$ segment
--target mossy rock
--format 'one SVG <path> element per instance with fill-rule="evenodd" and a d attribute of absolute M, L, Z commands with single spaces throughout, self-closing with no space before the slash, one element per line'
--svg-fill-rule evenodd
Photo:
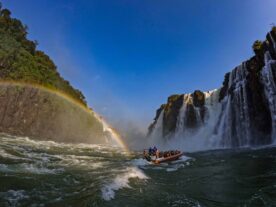
<path fill-rule="evenodd" d="M 168 97 L 168 103 L 174 102 L 182 95 L 175 94 Z"/>

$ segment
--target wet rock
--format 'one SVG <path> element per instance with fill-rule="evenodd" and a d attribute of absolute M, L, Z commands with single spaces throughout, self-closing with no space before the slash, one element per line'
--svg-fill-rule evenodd
<path fill-rule="evenodd" d="M 102 124 L 95 117 L 92 112 L 85 108 L 81 105 L 77 105 L 51 92 L 26 85 L 27 86 L 12 84 L 0 84 L 0 133 L 6 133 L 19 136 L 25 136 L 36 139 L 58 141 L 62 142 L 89 143 L 105 143 L 105 137 Z"/>
<path fill-rule="evenodd" d="M 205 96 L 203 92 L 199 90 L 195 90 L 193 94 L 192 93 L 193 101 L 193 105 L 196 107 L 203 107 L 205 103 Z"/>
<path fill-rule="evenodd" d="M 165 106 L 164 111 L 163 130 L 163 135 L 166 136 L 174 132 L 176 128 L 177 118 L 176 118 L 178 115 L 184 99 L 184 95 L 173 95 L 169 97 L 168 100 L 167 104 Z"/>

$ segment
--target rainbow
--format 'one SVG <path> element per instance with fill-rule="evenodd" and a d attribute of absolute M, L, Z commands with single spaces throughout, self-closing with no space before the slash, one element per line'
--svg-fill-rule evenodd
<path fill-rule="evenodd" d="M 103 118 L 90 108 L 86 106 L 82 103 L 63 92 L 56 89 L 57 88 L 48 87 L 34 83 L 25 82 L 17 81 L 1 80 L 0 82 L 0 86 L 14 86 L 29 87 L 36 88 L 43 91 L 48 92 L 57 96 L 73 104 L 79 108 L 87 113 L 91 114 L 93 116 L 100 122 L 103 124 L 103 128 L 111 134 L 112 134 L 112 138 L 118 147 L 122 148 L 126 151 L 129 152 L 128 146 L 126 144 L 123 140 L 122 138 L 117 131 L 110 126 Z"/>

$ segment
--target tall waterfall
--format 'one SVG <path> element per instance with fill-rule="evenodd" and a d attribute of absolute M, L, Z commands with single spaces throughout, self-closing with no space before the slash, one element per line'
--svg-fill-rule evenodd
<path fill-rule="evenodd" d="M 223 85 L 220 89 L 207 92 L 196 91 L 188 94 L 169 96 L 167 104 L 162 105 L 149 131 L 149 139 L 163 147 L 182 147 L 189 150 L 197 150 L 209 148 L 221 148 L 249 146 L 276 143 L 276 40 L 276 31 L 271 31 L 261 46 L 259 50 L 255 51 L 256 55 L 250 59 L 244 62 L 226 75 Z"/>
<path fill-rule="evenodd" d="M 150 143 L 151 145 L 155 145 L 156 143 L 160 141 L 160 137 L 163 137 L 163 121 L 164 115 L 164 111 L 163 109 L 160 113 L 158 118 L 157 119 L 152 132 L 151 131 L 151 136 Z"/>
<path fill-rule="evenodd" d="M 164 135 L 164 118 L 165 109 L 162 110 L 150 135 L 150 143 L 157 145 L 161 148 L 174 147 L 184 147 L 190 149 L 197 150 L 202 149 L 206 147 L 211 148 L 215 143 L 213 132 L 215 131 L 216 123 L 219 117 L 221 108 L 221 103 L 218 102 L 219 96 L 219 90 L 212 90 L 214 91 L 204 92 L 205 104 L 203 107 L 195 107 L 193 100 L 193 94 L 186 94 L 182 96 L 182 105 L 179 111 L 177 118 L 176 127 L 174 133 Z M 206 136 L 210 137 L 210 139 L 202 139 Z"/>
<path fill-rule="evenodd" d="M 275 142 L 276 140 L 276 85 L 275 81 L 276 73 L 276 60 L 273 60 L 270 55 L 268 51 L 265 54 L 265 65 L 261 73 L 262 75 L 262 79 L 261 79 L 264 86 L 265 95 L 268 101 L 270 110 L 271 111 L 272 125 L 272 134 L 273 142 Z M 274 46 L 276 52 L 276 46 L 274 41 Z"/>
<path fill-rule="evenodd" d="M 251 134 L 250 127 L 249 107 L 247 89 L 247 84 L 246 77 L 248 74 L 247 69 L 244 62 L 242 64 L 233 70 L 230 74 L 228 86 L 228 90 L 230 93 L 222 102 L 223 108 L 221 117 L 218 123 L 218 129 L 217 133 L 220 138 L 222 138 L 221 142 L 222 146 L 243 146 L 250 145 L 250 140 Z"/>

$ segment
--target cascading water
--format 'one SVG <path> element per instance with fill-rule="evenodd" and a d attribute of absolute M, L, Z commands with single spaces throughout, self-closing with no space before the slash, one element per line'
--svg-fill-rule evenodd
<path fill-rule="evenodd" d="M 221 148 L 240 147 L 276 143 L 276 48 L 275 33 L 270 32 L 266 41 L 262 45 L 260 51 L 255 51 L 256 55 L 233 70 L 225 76 L 225 80 L 221 89 L 208 92 L 195 91 L 193 94 L 174 95 L 169 98 L 167 104 L 163 105 L 162 113 L 155 124 L 157 128 L 161 129 L 165 134 L 153 132 L 149 135 L 156 138 L 153 140 L 166 142 L 166 147 L 181 147 L 186 150 L 195 150 L 213 148 Z M 181 97 L 183 102 L 181 107 L 179 97 Z M 202 101 L 202 94 L 204 94 L 204 101 Z M 161 123 L 165 125 L 160 126 Z"/>
<path fill-rule="evenodd" d="M 271 32 L 269 32 L 270 39 L 271 39 L 274 50 L 275 52 L 276 50 L 276 42 L 271 34 Z"/>
<path fill-rule="evenodd" d="M 185 122 L 187 121 L 186 118 L 187 105 L 190 101 L 191 103 L 191 95 L 189 94 L 184 94 L 183 99 L 183 103 L 178 116 L 177 118 L 176 133 L 175 131 L 176 136 L 181 136 L 182 133 L 184 133 L 185 127 Z"/>
<path fill-rule="evenodd" d="M 179 122 L 182 118 L 183 126 L 182 124 L 183 129 L 179 130 L 169 142 L 170 147 L 178 147 L 180 146 L 186 150 L 198 150 L 206 148 L 210 148 L 214 145 L 215 139 L 213 132 L 216 125 L 215 124 L 218 119 L 221 105 L 218 101 L 219 94 L 219 90 L 212 90 L 214 91 L 205 92 L 204 95 L 205 99 L 205 103 L 204 107 L 195 107 L 193 101 L 192 96 L 188 93 L 186 100 L 183 104 L 182 109 L 182 115 L 179 116 Z M 187 122 L 189 114 L 185 112 L 187 112 L 187 108 L 188 104 L 193 107 L 194 107 L 194 111 L 196 119 L 196 124 L 195 128 L 190 129 Z M 204 110 L 204 115 L 202 119 L 202 117 L 201 110 Z M 203 139 L 207 136 L 210 139 Z"/>
<path fill-rule="evenodd" d="M 214 91 L 205 92 L 204 95 L 205 99 L 205 103 L 204 107 L 194 107 L 192 94 L 185 94 L 183 97 L 183 102 L 178 114 L 175 132 L 165 139 L 159 139 L 164 136 L 162 135 L 164 114 L 164 108 L 157 119 L 155 127 L 152 132 L 150 136 L 150 140 L 151 144 L 155 144 L 162 148 L 166 148 L 170 147 L 173 148 L 177 147 L 183 148 L 191 150 L 199 150 L 205 148 L 211 148 L 215 142 L 213 134 L 214 129 L 219 116 L 221 105 L 218 101 L 219 95 L 219 90 L 212 90 Z M 193 117 L 195 117 L 195 124 L 192 128 L 188 127 L 191 126 L 190 120 L 192 119 L 188 116 L 191 116 L 191 110 L 193 114 L 194 113 Z M 201 109 L 204 109 L 204 118 L 202 118 Z M 211 139 L 203 139 L 206 135 Z"/>
<path fill-rule="evenodd" d="M 221 140 L 221 144 L 223 147 L 236 146 L 245 146 L 250 144 L 250 136 L 251 138 L 250 129 L 250 121 L 249 116 L 247 90 L 246 86 L 247 86 L 246 76 L 248 75 L 247 69 L 245 66 L 245 62 L 232 71 L 230 74 L 228 86 L 229 95 L 224 98 L 227 100 L 223 100 L 223 106 L 222 115 L 218 123 L 219 125 L 217 133 Z"/>
<path fill-rule="evenodd" d="M 164 108 L 160 113 L 158 118 L 157 119 L 152 132 L 151 135 L 150 144 L 154 144 L 158 142 L 159 142 L 159 138 L 162 137 L 163 137 L 163 124 L 164 112 Z"/>
<path fill-rule="evenodd" d="M 265 95 L 268 101 L 269 107 L 271 113 L 272 125 L 272 138 L 275 143 L 276 139 L 276 86 L 275 79 L 276 75 L 275 71 L 276 67 L 276 61 L 271 59 L 271 57 L 268 51 L 265 54 L 265 65 L 261 72 L 261 79 L 264 86 Z"/>

